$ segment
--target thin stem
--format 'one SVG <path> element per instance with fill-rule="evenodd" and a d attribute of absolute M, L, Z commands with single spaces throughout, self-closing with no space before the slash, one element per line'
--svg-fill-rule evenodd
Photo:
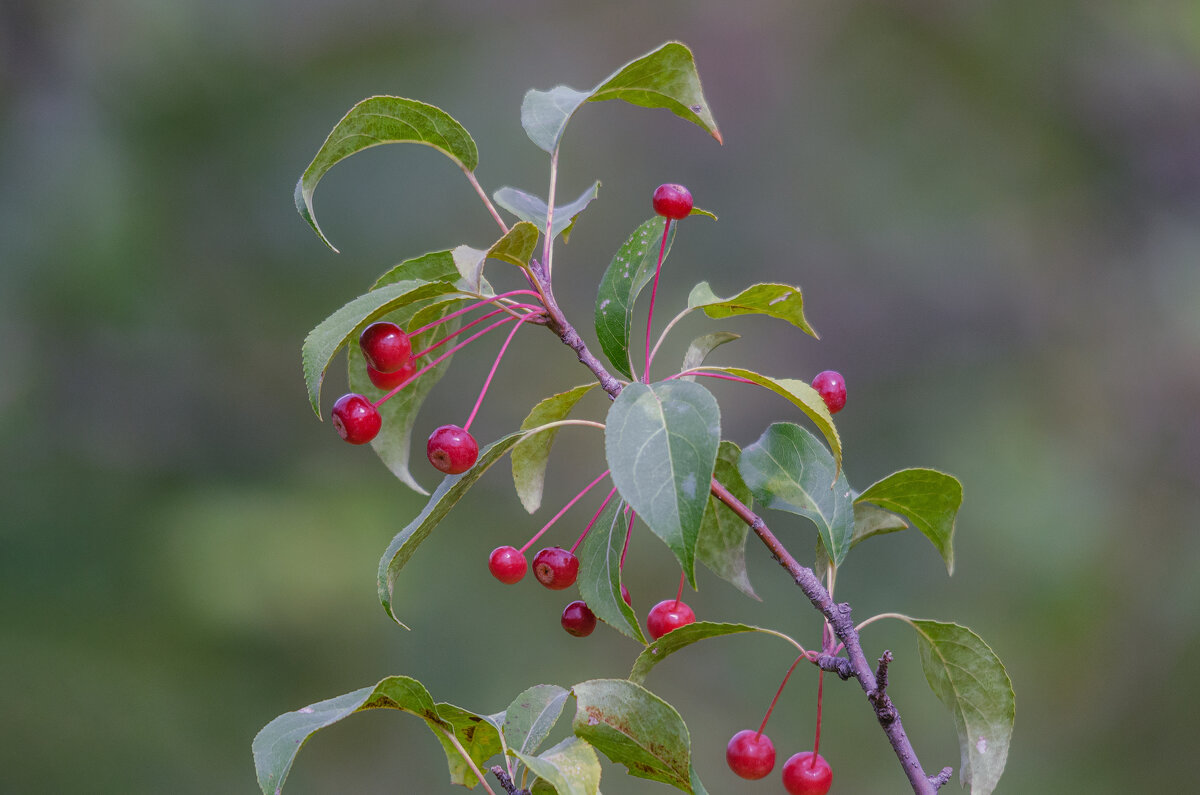
<path fill-rule="evenodd" d="M 673 610 L 678 608 L 685 582 L 685 572 L 681 570 L 680 579 L 676 599 L 672 608 Z"/>
<path fill-rule="evenodd" d="M 871 617 L 856 625 L 855 631 L 861 633 L 862 629 L 882 619 L 892 618 L 911 623 L 912 619 L 908 616 L 896 613 L 882 613 Z M 842 649 L 845 644 L 841 644 L 831 653 L 837 655 Z"/>
<path fill-rule="evenodd" d="M 600 506 L 594 515 L 569 551 L 573 554 L 586 537 L 599 517 L 611 500 L 617 490 L 615 485 Z"/>
<path fill-rule="evenodd" d="M 463 168 L 463 170 L 469 181 L 504 234 L 508 233 L 509 229 L 499 214 L 497 210 L 476 178 L 473 172 Z"/>
<path fill-rule="evenodd" d="M 708 377 L 750 384 L 755 384 L 755 382 L 745 378 L 721 373 L 710 372 L 693 369 L 689 369 L 664 378 L 663 380 L 671 380 L 686 376 L 697 376 Z"/>
<path fill-rule="evenodd" d="M 651 361 L 651 352 L 650 343 L 655 300 L 663 263 L 668 236 L 672 220 L 668 218 L 665 225 L 651 294 L 646 327 L 646 340 L 645 345 L 646 353 L 644 370 L 642 375 L 645 383 L 649 383 L 649 372 Z"/>
<path fill-rule="evenodd" d="M 664 328 L 660 334 L 653 348 L 650 352 L 649 357 L 650 361 L 652 362 L 669 331 L 681 320 L 695 308 L 690 307 L 684 309 L 673 318 Z"/>
<path fill-rule="evenodd" d="M 810 760 L 810 768 L 815 767 L 816 760 L 818 756 L 821 729 L 822 711 L 824 669 L 822 669 L 819 674 L 817 702 L 817 712 L 815 736 L 813 754 Z"/>
<path fill-rule="evenodd" d="M 546 226 L 544 240 L 543 255 L 542 259 L 547 277 L 552 273 L 552 259 L 553 247 L 552 234 L 554 207 L 556 194 L 557 171 L 559 150 L 556 146 L 551 156 L 547 208 Z"/>
<path fill-rule="evenodd" d="M 490 303 L 496 302 L 514 295 L 531 295 L 541 299 L 541 295 L 536 291 L 520 289 L 511 291 L 484 299 L 451 313 L 416 330 L 407 333 L 411 338 L 440 325 L 454 318 Z"/>
<path fill-rule="evenodd" d="M 808 659 L 807 654 L 801 654 L 791 665 L 785 675 L 765 715 L 755 736 L 756 743 L 762 734 L 776 704 L 787 682 L 797 665 L 803 660 Z"/>
<path fill-rule="evenodd" d="M 508 311 L 504 308 L 500 308 L 492 311 L 479 317 L 455 331 L 442 337 L 440 340 L 421 351 L 414 353 L 411 358 L 415 360 L 422 358 L 443 345 L 455 337 L 460 335 L 471 328 L 496 315 Z"/>
<path fill-rule="evenodd" d="M 534 316 L 531 312 L 518 319 L 501 347 L 487 376 L 473 408 L 463 428 L 468 432 L 476 416 L 501 361 L 515 334 L 522 324 Z"/>
<path fill-rule="evenodd" d="M 442 729 L 443 733 L 462 757 L 488 793 L 491 795 L 497 795 L 486 781 L 483 774 L 452 731 Z"/>
<path fill-rule="evenodd" d="M 634 522 L 637 513 L 631 510 L 630 513 L 626 537 L 623 547 L 619 563 L 619 571 L 623 571 L 626 557 L 628 550 Z"/>
<path fill-rule="evenodd" d="M 575 496 L 538 531 L 526 544 L 521 547 L 519 551 L 523 554 L 581 498 L 592 488 L 609 475 L 609 470 L 605 470 L 603 473 L 585 487 Z"/>

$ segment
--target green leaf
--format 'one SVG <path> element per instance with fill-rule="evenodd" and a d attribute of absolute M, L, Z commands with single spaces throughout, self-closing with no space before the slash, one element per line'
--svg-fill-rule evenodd
<path fill-rule="evenodd" d="M 740 335 L 729 332 L 720 331 L 703 335 L 696 338 L 691 342 L 684 356 L 681 367 L 679 372 L 685 372 L 701 366 L 711 351 L 724 344 L 740 338 Z M 696 375 L 683 376 L 683 380 L 695 381 Z"/>
<path fill-rule="evenodd" d="M 419 681 L 403 676 L 383 678 L 379 683 L 278 716 L 263 728 L 254 739 L 252 747 L 258 781 L 264 795 L 279 795 L 299 749 L 313 733 L 359 711 L 380 708 L 389 708 L 408 712 L 422 718 L 438 734 L 450 725 L 441 718 L 429 693 Z"/>
<path fill-rule="evenodd" d="M 835 565 L 840 565 L 850 548 L 853 531 L 853 515 L 851 491 L 844 474 L 838 472 L 833 458 L 815 436 L 800 426 L 790 423 L 771 424 L 757 441 L 743 450 L 739 465 L 742 476 L 757 500 L 768 508 L 787 511 L 807 517 L 816 525 L 822 541 L 831 554 Z"/>
<path fill-rule="evenodd" d="M 676 380 L 650 385 L 635 382 L 625 387 L 610 407 L 605 435 L 607 459 L 613 481 L 622 495 L 654 533 L 664 540 L 678 559 L 691 584 L 695 588 L 695 550 L 708 497 L 720 436 L 720 412 L 716 399 L 700 385 Z"/>
<path fill-rule="evenodd" d="M 697 559 L 715 573 L 752 598 L 759 599 L 749 580 L 746 568 L 744 548 L 749 528 L 730 508 L 710 494 L 701 527 L 696 551 Z M 728 488 L 730 492 L 749 508 L 753 508 L 753 497 L 737 469 L 741 451 L 734 443 L 721 440 L 713 477 Z"/>
<path fill-rule="evenodd" d="M 446 476 L 434 492 L 420 514 L 394 537 L 381 559 L 378 574 L 378 594 L 384 608 L 390 617 L 403 627 L 408 628 L 397 619 L 393 610 L 392 597 L 396 578 L 403 567 L 411 558 L 417 548 L 429 535 L 450 510 L 485 472 L 528 432 L 518 431 L 501 438 L 482 450 L 474 466 L 462 474 Z"/>
<path fill-rule="evenodd" d="M 546 152 L 553 153 L 559 145 L 566 126 L 573 114 L 583 103 L 619 99 L 641 107 L 664 108 L 708 131 L 720 143 L 722 139 L 703 94 L 691 51 L 679 42 L 668 42 L 657 49 L 627 64 L 589 92 L 559 86 L 549 91 L 528 91 L 523 102 L 521 114 L 523 127 L 532 141 Z"/>
<path fill-rule="evenodd" d="M 720 298 L 715 295 L 707 282 L 700 282 L 692 289 L 688 299 L 688 308 L 702 308 L 710 318 L 719 319 L 748 314 L 762 314 L 787 321 L 815 338 L 820 337 L 806 320 L 803 310 L 803 299 L 800 288 L 788 285 L 767 283 L 753 285 L 732 298 Z"/>
<path fill-rule="evenodd" d="M 745 624 L 697 621 L 671 631 L 648 646 L 636 659 L 629 676 L 629 680 L 637 684 L 642 684 L 653 667 L 675 652 L 698 641 L 726 635 L 749 632 L 762 632 L 773 635 L 781 636 L 776 632 Z"/>
<path fill-rule="evenodd" d="M 600 346 L 614 368 L 628 379 L 633 378 L 629 355 L 629 346 L 634 304 L 638 295 L 655 273 L 666 219 L 657 215 L 639 225 L 619 249 L 602 277 L 595 305 L 595 327 Z M 673 241 L 677 225 L 672 223 L 663 255 L 665 260 Z"/>
<path fill-rule="evenodd" d="M 960 782 L 971 787 L 971 795 L 987 795 L 995 789 L 1005 767 L 1015 716 L 1015 696 L 1010 679 L 1002 663 L 988 645 L 968 628 L 956 624 L 924 620 L 908 620 L 918 633 L 918 644 L 927 681 L 935 694 L 953 713 L 961 750 Z"/>
<path fill-rule="evenodd" d="M 543 494 L 545 474 L 549 454 L 560 428 L 554 428 L 523 440 L 513 448 L 511 461 L 515 489 L 525 509 L 533 514 L 540 506 Z M 521 425 L 523 431 L 546 424 L 566 419 L 580 399 L 598 383 L 592 382 L 546 398 L 535 405 Z"/>
<path fill-rule="evenodd" d="M 516 224 L 494 244 L 488 250 L 489 257 L 507 262 L 523 269 L 528 270 L 530 260 L 534 254 L 539 236 L 539 229 L 535 224 L 522 221 Z"/>
<path fill-rule="evenodd" d="M 326 245 L 337 252 L 317 224 L 312 203 L 312 196 L 319 181 L 331 167 L 353 154 L 376 145 L 395 143 L 412 143 L 428 145 L 444 153 L 466 172 L 473 172 L 478 164 L 478 151 L 475 143 L 468 132 L 451 116 L 435 106 L 400 97 L 376 96 L 364 100 L 355 105 L 333 129 L 297 183 L 294 196 L 297 209 Z"/>
<path fill-rule="evenodd" d="M 429 253 L 403 261 L 382 275 L 370 289 L 376 290 L 387 285 L 404 280 L 426 281 L 431 282 L 442 281 L 454 283 L 460 276 L 450 251 L 444 250 Z"/>
<path fill-rule="evenodd" d="M 408 304 L 457 291 L 455 286 L 447 282 L 426 282 L 415 280 L 403 280 L 375 289 L 350 301 L 323 321 L 306 336 L 302 351 L 302 363 L 311 405 L 320 418 L 320 391 L 325 373 L 331 360 L 362 326 Z"/>
<path fill-rule="evenodd" d="M 512 187 L 503 187 L 494 192 L 493 197 L 496 203 L 523 221 L 528 222 L 541 232 L 546 228 L 547 203 L 539 197 Z M 575 219 L 598 195 L 600 182 L 596 181 L 591 187 L 586 190 L 574 201 L 566 205 L 555 206 L 551 238 L 556 238 L 574 224 Z"/>
<path fill-rule="evenodd" d="M 737 367 L 721 367 L 704 365 L 694 369 L 719 372 L 746 379 L 772 391 L 788 400 L 802 410 L 824 435 L 833 453 L 837 469 L 840 473 L 842 458 L 842 448 L 839 434 L 826 405 L 818 392 L 805 382 L 795 379 L 778 379 Z"/>
<path fill-rule="evenodd" d="M 483 766 L 492 757 L 503 752 L 499 732 L 486 716 L 481 716 L 451 704 L 439 703 L 436 708 L 440 716 L 451 728 L 455 737 L 477 767 L 483 772 Z M 478 783 L 478 777 L 446 734 L 435 731 L 446 753 L 451 782 L 471 789 Z"/>
<path fill-rule="evenodd" d="M 594 748 L 587 742 L 577 737 L 569 737 L 536 757 L 516 751 L 514 753 L 535 775 L 549 784 L 558 795 L 597 795 L 601 773 L 600 763 Z"/>
<path fill-rule="evenodd" d="M 589 742 L 614 762 L 624 765 L 631 775 L 670 784 L 691 794 L 690 753 L 690 735 L 679 713 L 666 702 L 633 682 L 616 679 L 596 679 L 575 685 L 573 691 L 578 705 L 573 722 L 574 734 Z"/>
<path fill-rule="evenodd" d="M 614 498 L 610 500 L 595 522 L 579 549 L 580 568 L 578 581 L 580 596 L 596 616 L 623 634 L 645 645 L 646 641 L 634 612 L 621 596 L 620 560 L 629 531 L 629 523 L 622 500 Z"/>
<path fill-rule="evenodd" d="M 562 712 L 569 691 L 555 685 L 541 684 L 532 687 L 518 695 L 504 713 L 503 728 L 505 738 L 511 748 L 524 754 L 534 754 L 549 734 Z"/>
<path fill-rule="evenodd" d="M 856 512 L 858 504 L 872 504 L 905 517 L 928 538 L 944 559 L 949 575 L 954 571 L 953 537 L 957 512 L 961 505 L 963 495 L 961 483 L 954 477 L 936 470 L 915 468 L 898 471 L 870 486 L 856 498 Z"/>

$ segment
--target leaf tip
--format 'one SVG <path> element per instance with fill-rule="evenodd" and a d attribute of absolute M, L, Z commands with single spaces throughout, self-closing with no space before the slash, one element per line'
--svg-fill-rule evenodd
<path fill-rule="evenodd" d="M 710 133 L 714 139 L 718 142 L 719 145 L 723 145 L 723 137 L 719 130 L 715 127 L 711 129 Z"/>

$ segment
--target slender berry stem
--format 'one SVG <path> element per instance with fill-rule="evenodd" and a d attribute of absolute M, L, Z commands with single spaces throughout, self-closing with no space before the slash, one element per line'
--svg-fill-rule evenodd
<path fill-rule="evenodd" d="M 573 554 L 588 534 L 601 514 L 609 503 L 618 489 L 614 486 L 596 512 L 574 544 L 569 551 Z"/>
<path fill-rule="evenodd" d="M 797 658 L 791 665 L 785 675 L 775 695 L 770 704 L 755 736 L 756 742 L 765 729 L 765 727 L 788 680 L 798 664 L 803 660 L 809 659 L 807 654 L 803 654 Z"/>
<path fill-rule="evenodd" d="M 628 524 L 627 533 L 619 563 L 619 571 L 623 571 L 623 568 L 628 550 L 634 522 L 637 513 L 631 510 Z"/>
<path fill-rule="evenodd" d="M 810 767 L 815 767 L 815 763 L 818 755 L 821 729 L 823 690 L 823 681 L 825 670 L 821 669 L 819 674 L 818 683 L 817 708 L 816 727 L 813 754 L 811 758 Z"/>
<path fill-rule="evenodd" d="M 649 383 L 649 370 L 652 359 L 650 341 L 655 299 L 665 253 L 665 249 L 671 224 L 671 219 L 666 219 L 653 285 L 651 294 L 646 327 L 646 335 L 645 348 L 646 352 L 643 379 L 645 383 Z"/>
<path fill-rule="evenodd" d="M 673 318 L 663 329 L 650 352 L 650 359 L 653 360 L 670 330 L 688 314 L 693 311 L 694 307 L 690 307 L 684 309 Z"/>
<path fill-rule="evenodd" d="M 454 318 L 490 303 L 494 303 L 514 295 L 528 295 L 536 297 L 541 301 L 541 296 L 537 291 L 520 289 L 511 291 L 479 301 L 449 314 L 420 328 L 408 333 L 411 338 L 440 325 Z"/>
<path fill-rule="evenodd" d="M 586 486 L 565 505 L 524 545 L 518 550 L 523 554 L 554 524 L 581 498 L 591 489 L 609 475 L 609 470 L 605 470 L 602 474 Z"/>
<path fill-rule="evenodd" d="M 719 373 L 695 370 L 686 370 L 663 379 L 664 380 L 671 380 L 686 376 L 700 376 L 751 384 L 757 383 L 745 378 Z"/>
<path fill-rule="evenodd" d="M 464 325 L 457 330 L 444 336 L 440 340 L 421 351 L 412 354 L 412 360 L 418 360 L 429 354 L 455 337 L 465 332 L 471 328 L 494 316 L 505 312 L 507 310 L 500 308 L 487 313 Z"/>
<path fill-rule="evenodd" d="M 677 593 L 677 596 L 672 609 L 676 609 L 680 602 L 685 582 L 685 572 L 681 571 L 680 580 Z"/>
<path fill-rule="evenodd" d="M 532 312 L 520 318 L 513 327 L 500 349 L 488 374 L 473 408 L 462 429 L 468 431 L 476 416 L 501 361 L 516 332 L 524 322 L 535 316 Z"/>

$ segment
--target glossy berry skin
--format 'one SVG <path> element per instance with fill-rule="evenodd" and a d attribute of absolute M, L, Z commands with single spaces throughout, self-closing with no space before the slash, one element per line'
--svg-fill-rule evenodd
<path fill-rule="evenodd" d="M 570 634 L 577 637 L 586 637 L 594 631 L 597 621 L 596 617 L 584 601 L 576 600 L 567 605 L 562 614 L 561 621 L 562 627 Z"/>
<path fill-rule="evenodd" d="M 445 425 L 436 429 L 430 436 L 427 443 L 427 455 L 430 462 L 436 469 L 447 474 L 459 474 L 471 468 L 478 458 L 478 445 L 473 436 L 463 428 L 455 425 Z"/>
<path fill-rule="evenodd" d="M 514 584 L 520 581 L 526 573 L 527 567 L 527 562 L 522 552 L 511 546 L 502 546 L 493 550 L 489 557 L 488 566 L 490 572 L 496 579 L 505 584 Z"/>
<path fill-rule="evenodd" d="M 416 362 L 410 359 L 395 372 L 387 373 L 382 372 L 367 364 L 367 370 L 368 376 L 373 385 L 382 390 L 390 390 L 402 384 L 416 372 Z"/>
<path fill-rule="evenodd" d="M 331 412 L 332 424 L 343 440 L 358 445 L 370 442 L 379 432 L 382 422 L 379 412 L 364 396 L 356 393 L 349 393 L 339 398 L 333 405 Z"/>
<path fill-rule="evenodd" d="M 544 548 L 535 555 L 533 563 L 534 574 L 538 581 L 547 588 L 554 590 L 561 590 L 569 587 L 576 582 L 579 568 L 579 560 L 572 552 L 558 547 Z"/>
<path fill-rule="evenodd" d="M 813 379 L 812 386 L 821 396 L 831 414 L 838 413 L 846 404 L 846 388 L 843 376 L 836 371 L 827 370 L 820 373 Z"/>
<path fill-rule="evenodd" d="M 366 327 L 360 336 L 359 343 L 363 354 L 369 365 L 381 373 L 391 373 L 400 369 L 410 360 L 412 351 L 409 337 L 397 324 L 385 321 L 373 323 Z"/>
<path fill-rule="evenodd" d="M 658 603 L 650 611 L 647 617 L 647 629 L 652 638 L 656 640 L 673 630 L 691 623 L 695 622 L 695 615 L 691 608 L 681 601 L 669 599 Z"/>
<path fill-rule="evenodd" d="M 682 185 L 669 183 L 661 185 L 653 192 L 653 206 L 656 213 L 672 220 L 679 220 L 688 216 L 693 208 L 693 200 L 690 191 Z"/>
<path fill-rule="evenodd" d="M 740 777 L 750 780 L 760 779 L 770 774 L 775 764 L 776 754 L 773 744 L 767 736 L 750 729 L 737 732 L 727 744 L 726 756 L 727 762 L 732 771 Z"/>
<path fill-rule="evenodd" d="M 631 598 L 630 592 L 624 584 L 621 584 L 620 589 L 620 593 L 623 600 L 628 606 L 632 607 Z"/>
<path fill-rule="evenodd" d="M 789 795 L 826 795 L 830 790 L 832 778 L 831 768 L 825 759 L 818 754 L 813 762 L 813 752 L 805 751 L 794 755 L 785 762 L 782 771 L 783 784 Z"/>

